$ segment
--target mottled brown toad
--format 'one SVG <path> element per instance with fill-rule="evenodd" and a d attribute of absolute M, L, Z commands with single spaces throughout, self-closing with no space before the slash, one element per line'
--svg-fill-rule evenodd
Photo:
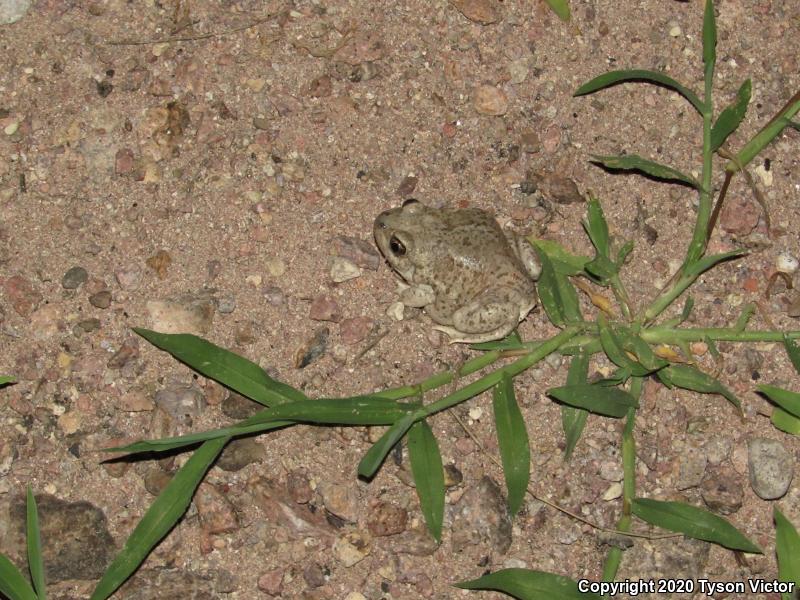
<path fill-rule="evenodd" d="M 426 313 L 440 326 L 434 327 L 450 336 L 450 342 L 476 343 L 500 339 L 509 334 L 537 303 L 535 284 L 541 269 L 535 251 L 525 239 L 503 231 L 491 213 L 477 208 L 459 209 L 440 209 L 429 207 L 415 200 L 407 200 L 401 207 L 385 211 L 375 219 L 374 235 L 379 248 L 389 263 L 409 286 L 402 290 L 400 298 L 405 305 L 425 308 Z"/>

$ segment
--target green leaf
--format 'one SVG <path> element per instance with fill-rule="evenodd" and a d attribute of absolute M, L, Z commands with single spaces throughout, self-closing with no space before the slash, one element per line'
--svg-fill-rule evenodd
<path fill-rule="evenodd" d="M 591 198 L 587 205 L 587 218 L 582 224 L 595 248 L 598 255 L 608 258 L 610 257 L 609 242 L 609 232 L 607 223 L 601 206 L 599 202 L 596 198 Z"/>
<path fill-rule="evenodd" d="M 603 281 L 611 278 L 618 274 L 619 269 L 617 264 L 605 256 L 599 255 L 590 262 L 586 264 L 585 268 L 586 272 L 600 280 Z"/>
<path fill-rule="evenodd" d="M 231 426 L 177 437 L 143 441 L 120 447 L 106 449 L 107 451 L 124 452 L 165 451 L 220 437 L 232 437 L 261 432 L 291 425 L 297 423 L 308 423 L 334 425 L 390 425 L 413 409 L 414 405 L 376 396 L 355 396 L 348 398 L 320 399 L 291 402 L 264 409 L 254 415 Z"/>
<path fill-rule="evenodd" d="M 787 412 L 800 419 L 800 393 L 793 392 L 780 388 L 768 385 L 758 385 L 757 390 L 767 396 L 769 400 L 780 407 Z"/>
<path fill-rule="evenodd" d="M 530 477 L 530 451 L 529 440 L 525 422 L 516 400 L 514 390 L 512 378 L 504 373 L 503 378 L 493 389 L 493 408 L 499 448 L 507 490 L 508 511 L 511 516 L 516 515 L 524 501 Z"/>
<path fill-rule="evenodd" d="M 717 32 L 714 11 L 713 0 L 706 0 L 704 15 L 702 34 L 703 46 L 703 58 L 705 69 L 705 79 L 706 89 L 709 91 L 712 85 L 716 58 L 716 54 Z M 710 104 L 710 98 L 707 99 Z"/>
<path fill-rule="evenodd" d="M 694 306 L 694 301 L 692 296 L 688 296 L 685 301 L 682 311 L 680 319 L 680 323 L 682 323 L 688 319 Z"/>
<path fill-rule="evenodd" d="M 542 305 L 548 317 L 555 326 L 562 327 L 568 322 L 574 322 L 580 320 L 580 314 L 577 293 L 565 275 L 556 272 L 547 254 L 541 249 L 537 241 L 536 246 L 542 267 L 542 271 L 537 286 Z"/>
<path fill-rule="evenodd" d="M 783 339 L 784 346 L 787 354 L 794 367 L 796 372 L 800 375 L 800 347 L 798 347 L 797 342 L 784 334 Z"/>
<path fill-rule="evenodd" d="M 580 384 L 576 385 L 568 385 L 547 390 L 547 394 L 564 403 L 609 417 L 622 418 L 627 414 L 629 408 L 638 406 L 637 400 L 628 392 L 618 387 L 588 384 Z"/>
<path fill-rule="evenodd" d="M 586 424 L 588 414 L 586 410 L 562 404 L 561 408 L 562 424 L 565 436 L 564 460 L 569 460 Z M 584 352 L 574 356 L 571 360 L 566 382 L 566 386 L 573 386 L 587 383 L 588 370 L 590 355 Z"/>
<path fill-rule="evenodd" d="M 545 253 L 550 260 L 555 271 L 564 275 L 573 276 L 583 273 L 585 264 L 591 260 L 589 257 L 581 256 L 572 254 L 559 244 L 551 240 L 541 239 L 530 236 L 528 240 L 535 248 Z"/>
<path fill-rule="evenodd" d="M 12 562 L 4 555 L 0 553 L 0 594 L 4 595 L 10 600 L 37 600 L 37 595 L 27 580 Z"/>
<path fill-rule="evenodd" d="M 623 328 L 614 329 L 608 322 L 604 315 L 600 314 L 597 319 L 600 341 L 604 351 L 610 360 L 619 367 L 629 370 L 632 375 L 638 377 L 645 376 L 663 367 L 665 361 L 658 361 L 649 349 L 648 345 L 637 337 L 632 335 L 627 329 Z M 630 357 L 626 352 L 631 352 L 638 357 L 641 353 L 644 359 L 648 359 L 649 364 L 644 364 Z"/>
<path fill-rule="evenodd" d="M 151 551 L 168 533 L 186 511 L 197 487 L 230 438 L 221 438 L 206 442 L 198 448 L 162 491 L 147 511 L 126 541 L 123 548 L 105 572 L 89 600 L 105 600 L 131 576 Z"/>
<path fill-rule="evenodd" d="M 740 410 L 741 410 L 741 404 L 737 397 L 720 382 L 715 378 L 689 365 L 672 364 L 656 372 L 659 378 L 668 388 L 677 387 L 701 393 L 713 393 L 720 394 Z"/>
<path fill-rule="evenodd" d="M 568 0 L 545 0 L 548 5 L 551 9 L 562 21 L 567 22 L 570 20 L 570 10 Z"/>
<path fill-rule="evenodd" d="M 521 600 L 550 600 L 555 598 L 559 600 L 600 600 L 600 596 L 591 593 L 580 592 L 577 584 L 574 580 L 555 574 L 539 571 L 516 568 L 509 568 L 485 575 L 475 580 L 457 583 L 455 587 L 472 590 L 493 590 L 501 592 Z"/>
<path fill-rule="evenodd" d="M 442 460 L 437 441 L 430 427 L 425 420 L 415 422 L 409 431 L 407 441 L 411 468 L 421 508 L 428 530 L 437 542 L 441 541 L 445 501 L 445 487 Z"/>
<path fill-rule="evenodd" d="M 29 569 L 34 588 L 39 600 L 46 600 L 46 590 L 44 568 L 42 560 L 41 538 L 37 507 L 33 493 L 29 485 L 27 488 L 26 509 L 26 534 L 27 554 Z"/>
<path fill-rule="evenodd" d="M 725 170 L 730 173 L 735 173 L 748 164 L 768 145 L 782 132 L 785 127 L 791 123 L 790 119 L 800 111 L 800 97 L 796 96 L 794 101 L 790 101 L 781 111 L 778 115 L 764 126 L 726 165 Z"/>
<path fill-rule="evenodd" d="M 416 417 L 415 413 L 410 412 L 395 422 L 367 452 L 358 465 L 358 475 L 362 477 L 369 478 L 373 477 L 385 459 L 388 454 L 397 443 L 408 431 L 415 421 Z"/>
<path fill-rule="evenodd" d="M 785 582 L 795 582 L 795 589 L 800 588 L 800 536 L 791 522 L 779 510 L 776 505 L 773 510 L 776 529 L 776 552 L 778 564 L 778 580 Z M 783 600 L 791 600 L 793 594 L 782 594 Z"/>
<path fill-rule="evenodd" d="M 0 376 L 0 386 L 8 384 L 14 383 L 17 381 L 11 376 Z"/>
<path fill-rule="evenodd" d="M 624 263 L 628 256 L 632 251 L 634 247 L 633 241 L 628 240 L 619 250 L 617 256 L 616 262 L 617 270 L 621 269 Z"/>
<path fill-rule="evenodd" d="M 777 429 L 793 435 L 800 436 L 800 419 L 780 408 L 776 406 L 771 416 L 771 422 Z"/>
<path fill-rule="evenodd" d="M 624 82 L 645 82 L 652 83 L 672 89 L 689 101 L 699 114 L 704 114 L 704 104 L 696 94 L 670 77 L 661 72 L 641 69 L 632 69 L 630 70 L 618 70 L 605 73 L 584 84 L 574 92 L 574 96 L 586 95 Z"/>
<path fill-rule="evenodd" d="M 308 399 L 302 392 L 286 384 L 271 378 L 261 367 L 245 358 L 213 344 L 197 336 L 189 334 L 165 334 L 141 328 L 134 328 L 135 332 L 157 347 L 169 353 L 177 359 L 203 375 L 216 381 L 265 406 L 287 402 Z"/>
<path fill-rule="evenodd" d="M 695 278 L 720 262 L 741 256 L 747 253 L 747 251 L 743 249 L 737 249 L 728 252 L 712 255 L 705 256 L 688 266 L 685 271 L 685 276 L 692 278 Z"/>
<path fill-rule="evenodd" d="M 698 190 L 702 189 L 701 184 L 693 178 L 671 167 L 654 162 L 643 158 L 635 154 L 629 154 L 625 155 L 614 156 L 606 155 L 593 155 L 593 160 L 610 169 L 631 170 L 638 171 L 655 178 L 670 181 L 676 182 L 688 185 Z"/>
<path fill-rule="evenodd" d="M 717 119 L 712 128 L 711 135 L 711 147 L 714 152 L 719 149 L 726 139 L 732 133 L 738 128 L 746 113 L 751 95 L 751 82 L 748 78 L 742 85 L 738 91 L 736 100 L 730 105 L 724 109 Z"/>
<path fill-rule="evenodd" d="M 731 549 L 752 553 L 762 553 L 762 550 L 725 519 L 703 509 L 678 502 L 662 501 L 643 498 L 635 498 L 631 505 L 632 513 L 641 519 L 649 523 L 671 531 L 682 533 L 689 537 L 714 543 Z"/>

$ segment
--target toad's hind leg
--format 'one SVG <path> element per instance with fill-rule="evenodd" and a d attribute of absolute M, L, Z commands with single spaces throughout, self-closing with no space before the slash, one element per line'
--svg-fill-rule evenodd
<path fill-rule="evenodd" d="M 451 342 L 461 342 L 476 343 L 495 340 L 504 337 L 516 327 L 520 319 L 520 300 L 514 293 L 505 293 L 502 289 L 490 292 L 486 292 L 465 306 L 455 311 L 452 317 L 452 327 L 442 327 L 436 328 L 447 333 L 451 338 Z"/>

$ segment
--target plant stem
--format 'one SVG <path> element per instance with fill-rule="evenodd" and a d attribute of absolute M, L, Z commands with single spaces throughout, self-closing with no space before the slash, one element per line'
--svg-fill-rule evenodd
<path fill-rule="evenodd" d="M 504 375 L 513 377 L 524 371 L 558 349 L 566 342 L 576 335 L 583 327 L 579 325 L 574 325 L 566 328 L 558 334 L 543 342 L 533 351 L 510 364 L 500 368 L 426 406 L 417 411 L 417 420 L 423 419 L 436 413 L 445 410 L 489 389 L 498 383 Z"/>
<path fill-rule="evenodd" d="M 632 520 L 631 513 L 631 505 L 635 496 L 635 479 L 636 451 L 633 431 L 635 424 L 636 409 L 632 408 L 628 411 L 626 423 L 622 436 L 623 490 L 623 514 L 617 524 L 617 530 L 621 532 L 629 532 Z M 615 547 L 610 550 L 605 561 L 603 571 L 603 581 L 613 581 L 617 573 L 622 557 L 622 548 Z M 634 377 L 631 383 L 630 392 L 638 401 L 641 395 L 644 378 Z"/>
<path fill-rule="evenodd" d="M 384 390 L 374 395 L 379 397 L 396 400 L 412 396 L 417 396 L 452 382 L 455 377 L 464 377 L 480 370 L 492 364 L 503 357 L 503 351 L 493 349 L 464 363 L 456 373 L 450 370 L 440 372 L 417 384 L 401 386 Z"/>
<path fill-rule="evenodd" d="M 653 327 L 654 328 L 643 329 L 640 333 L 641 338 L 650 343 L 678 344 L 680 342 L 702 341 L 708 338 L 714 341 L 750 342 L 782 342 L 785 336 L 790 339 L 800 339 L 800 331 L 781 332 L 777 331 L 740 331 L 734 328 L 675 328 Z"/>
<path fill-rule="evenodd" d="M 632 317 L 632 313 L 630 307 L 630 301 L 625 287 L 617 273 L 609 279 L 610 285 L 620 307 L 623 317 L 628 321 L 630 321 Z"/>

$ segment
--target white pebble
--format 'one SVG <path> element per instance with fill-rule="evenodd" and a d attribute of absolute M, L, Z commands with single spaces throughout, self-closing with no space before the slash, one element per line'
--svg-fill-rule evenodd
<path fill-rule="evenodd" d="M 386 315 L 396 321 L 402 321 L 404 317 L 404 304 L 398 301 L 390 304 L 386 311 Z"/>
<path fill-rule="evenodd" d="M 330 266 L 330 277 L 333 282 L 340 283 L 362 276 L 362 270 L 351 261 L 342 257 L 336 256 L 332 258 Z"/>
<path fill-rule="evenodd" d="M 777 271 L 789 274 L 793 274 L 797 271 L 799 263 L 797 258 L 788 253 L 783 252 L 777 256 L 775 266 Z"/>

